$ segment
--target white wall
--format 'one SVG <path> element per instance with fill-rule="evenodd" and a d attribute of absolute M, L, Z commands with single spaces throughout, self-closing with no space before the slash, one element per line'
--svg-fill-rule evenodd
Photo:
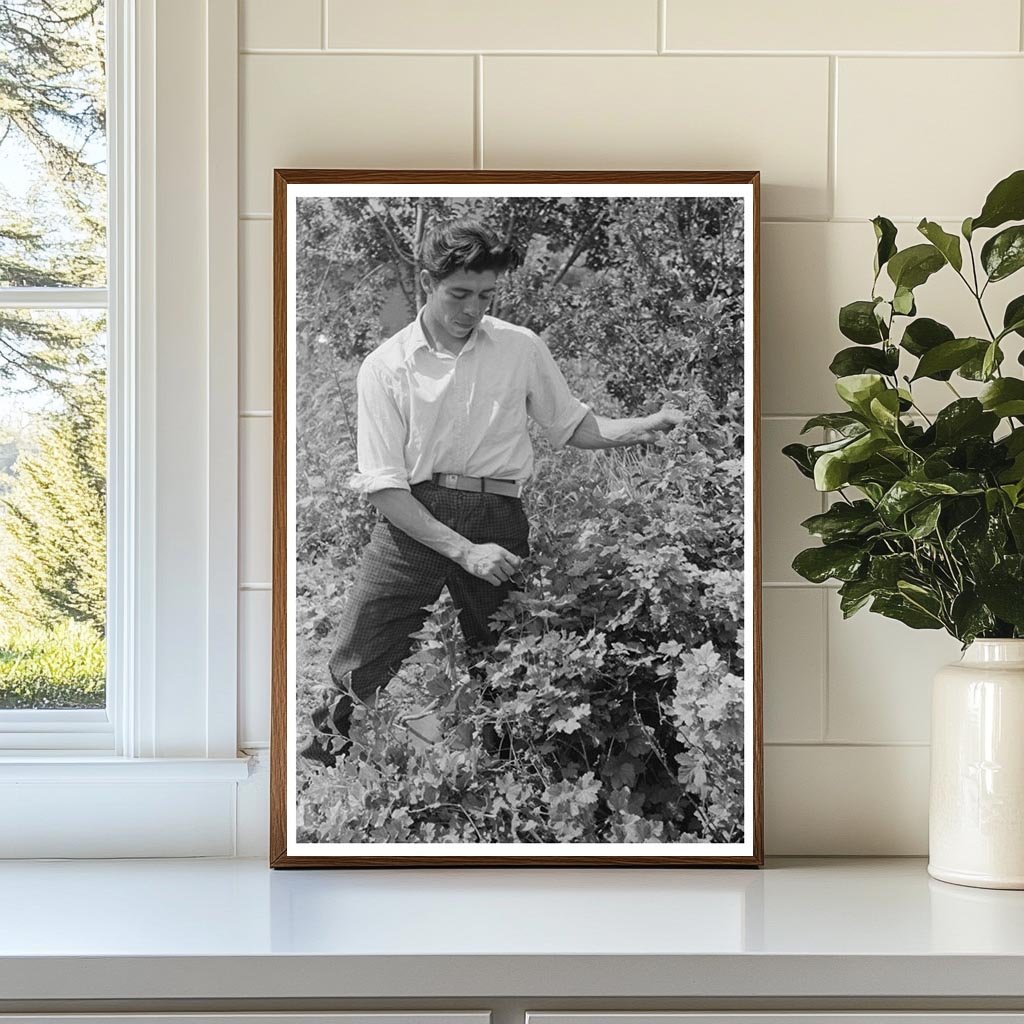
<path fill-rule="evenodd" d="M 245 749 L 266 748 L 269 714 L 271 459 L 271 179 L 273 167 L 516 168 L 761 169 L 763 189 L 762 335 L 765 660 L 766 829 L 768 853 L 926 853 L 927 845 L 928 705 L 932 672 L 960 652 L 956 641 L 863 614 L 843 623 L 833 590 L 806 585 L 788 568 L 793 554 L 808 542 L 797 523 L 822 507 L 820 498 L 779 454 L 808 414 L 837 407 L 826 366 L 842 342 L 834 326 L 839 305 L 869 295 L 873 236 L 868 219 L 880 212 L 897 221 L 905 239 L 922 215 L 954 223 L 978 211 L 989 185 L 1024 163 L 1024 84 L 1020 1 L 863 0 L 855 6 L 796 0 L 761 5 L 748 0 L 518 0 L 514 3 L 404 0 L 241 0 L 240 52 L 241 448 L 240 736 Z M 918 291 L 921 312 L 976 332 L 969 305 L 944 274 Z M 242 794 L 240 852 L 264 853 L 265 802 L 256 789 Z"/>

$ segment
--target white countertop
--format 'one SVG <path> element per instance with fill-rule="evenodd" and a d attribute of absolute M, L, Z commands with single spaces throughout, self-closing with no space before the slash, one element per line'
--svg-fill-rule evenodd
<path fill-rule="evenodd" d="M 967 889 L 929 879 L 921 859 L 771 859 L 765 869 L 548 869 L 270 870 L 262 860 L 13 861 L 0 863 L 0 1000 L 171 998 L 184 992 L 195 998 L 380 997 L 678 996 L 687 998 L 858 995 L 974 997 L 1024 997 L 1024 893 Z"/>

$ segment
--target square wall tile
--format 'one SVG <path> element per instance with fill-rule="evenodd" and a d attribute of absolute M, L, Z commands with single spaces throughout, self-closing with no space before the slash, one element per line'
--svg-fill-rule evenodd
<path fill-rule="evenodd" d="M 823 57 L 788 58 L 618 57 L 497 57 L 484 58 L 483 86 L 484 166 L 494 168 L 761 170 L 763 212 L 770 216 L 826 217 L 828 210 L 828 60 Z"/>
<path fill-rule="evenodd" d="M 823 438 L 823 432 L 815 429 L 800 437 L 801 420 L 764 418 L 761 425 L 762 573 L 764 583 L 806 582 L 791 569 L 792 560 L 799 551 L 817 544 L 817 540 L 799 525 L 804 519 L 823 511 L 822 494 L 815 489 L 813 481 L 803 476 L 792 462 L 780 452 L 790 442 L 819 443 Z"/>
<path fill-rule="evenodd" d="M 809 587 L 767 587 L 762 590 L 763 620 L 764 734 L 765 742 L 816 742 L 822 740 L 825 632 L 825 589 Z"/>
<path fill-rule="evenodd" d="M 272 487 L 273 421 L 269 416 L 241 418 L 239 440 L 240 445 L 239 574 L 241 584 L 270 584 L 272 577 Z"/>
<path fill-rule="evenodd" d="M 1024 61 L 1013 58 L 945 58 L 845 58 L 838 60 L 836 217 L 871 217 L 882 211 L 891 218 L 961 221 L 978 213 L 991 186 L 1022 165 L 1024 150 Z M 887 134 L 887 122 L 901 127 Z"/>
<path fill-rule="evenodd" d="M 543 0 L 519 0 L 514 4 L 483 4 L 469 0 L 446 0 L 442 3 L 425 4 L 420 0 L 378 0 L 371 4 L 358 0 L 329 0 L 328 15 L 329 47 L 336 48 L 425 49 L 454 50 L 579 50 L 596 49 L 657 51 L 657 0 L 561 0 L 556 5 Z"/>
<path fill-rule="evenodd" d="M 942 630 L 914 630 L 897 621 L 863 609 L 844 621 L 837 594 L 831 593 L 828 602 L 828 717 L 826 738 L 830 741 L 868 743 L 928 743 L 930 736 L 931 683 L 937 670 L 947 664 L 960 661 L 960 643 Z"/>
<path fill-rule="evenodd" d="M 244 55 L 240 60 L 241 210 L 245 213 L 270 213 L 274 167 L 328 167 L 463 168 L 473 166 L 473 120 L 474 86 L 472 57 L 442 57 L 345 55 L 258 55 Z"/>
<path fill-rule="evenodd" d="M 242 412 L 269 411 L 272 407 L 273 385 L 273 325 L 272 222 L 268 220 L 245 220 L 239 224 L 240 274 L 239 330 L 240 334 L 239 355 L 239 407 Z"/>
<path fill-rule="evenodd" d="M 777 746 L 765 747 L 765 846 L 767 855 L 820 856 L 923 856 L 928 851 L 929 747 Z"/>
<path fill-rule="evenodd" d="M 240 0 L 239 17 L 240 44 L 243 48 L 308 49 L 318 50 L 322 44 L 321 30 L 322 0 L 289 0 L 286 5 L 277 0 Z"/>
<path fill-rule="evenodd" d="M 746 0 L 720 0 L 713 4 L 695 3 L 691 0 L 667 0 L 666 19 L 668 49 L 758 50 L 899 51 L 1016 51 L 1019 44 L 1019 8 L 1017 0 L 988 0 L 981 6 L 956 3 L 936 3 L 932 0 L 906 0 L 897 6 L 884 0 L 861 0 L 855 5 L 829 4 L 825 11 L 817 0 L 792 0 L 771 4 L 753 4 Z"/>

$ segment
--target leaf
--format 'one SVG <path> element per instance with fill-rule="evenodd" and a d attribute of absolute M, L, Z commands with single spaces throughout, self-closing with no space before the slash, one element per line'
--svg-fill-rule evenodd
<path fill-rule="evenodd" d="M 962 256 L 960 246 L 960 239 L 956 236 L 948 233 L 937 223 L 922 219 L 917 228 L 935 247 L 942 255 L 947 262 L 959 272 L 962 268 Z"/>
<path fill-rule="evenodd" d="M 1024 294 L 1014 299 L 1008 304 L 1004 313 L 1003 320 L 1004 333 L 1008 333 L 1012 331 L 1024 337 Z"/>
<path fill-rule="evenodd" d="M 983 407 L 1000 418 L 1024 415 L 1024 381 L 1018 378 L 1006 377 L 993 381 L 981 392 L 979 399 Z"/>
<path fill-rule="evenodd" d="M 866 414 L 871 400 L 887 389 L 882 377 L 876 374 L 856 374 L 838 379 L 835 383 L 837 394 L 856 411 Z"/>
<path fill-rule="evenodd" d="M 866 560 L 866 556 L 859 545 L 842 542 L 803 550 L 793 560 L 792 567 L 800 576 L 813 582 L 819 583 L 831 578 L 842 580 L 854 579 Z"/>
<path fill-rule="evenodd" d="M 874 420 L 884 428 L 891 431 L 898 429 L 900 404 L 900 396 L 896 390 L 889 390 L 871 400 L 869 409 Z"/>
<path fill-rule="evenodd" d="M 897 287 L 912 290 L 925 282 L 933 274 L 942 268 L 947 263 L 942 254 L 932 244 L 919 244 L 900 251 L 888 261 L 887 271 L 890 278 Z"/>
<path fill-rule="evenodd" d="M 996 367 L 1000 361 L 1001 352 L 997 341 L 993 341 L 986 348 L 982 362 L 981 373 L 984 380 L 990 379 Z"/>
<path fill-rule="evenodd" d="M 781 450 L 783 455 L 790 459 L 797 467 L 803 475 L 809 478 L 813 478 L 814 474 L 813 463 L 809 454 L 809 446 L 797 443 L 792 443 L 787 445 Z"/>
<path fill-rule="evenodd" d="M 890 376 L 896 373 L 899 363 L 899 351 L 893 346 L 885 346 L 884 349 L 853 347 L 840 350 L 833 359 L 829 369 L 835 376 L 840 377 L 862 373 L 868 370 L 876 370 Z"/>
<path fill-rule="evenodd" d="M 994 228 L 1008 221 L 1024 219 L 1024 170 L 1017 170 L 995 185 L 986 198 L 981 213 L 970 221 L 970 226 L 967 230 L 971 232 L 979 228 Z"/>
<path fill-rule="evenodd" d="M 931 378 L 941 379 L 938 375 L 945 371 L 953 371 L 975 356 L 982 357 L 988 343 L 978 338 L 956 338 L 944 342 L 925 352 L 921 358 L 912 379 Z"/>
<path fill-rule="evenodd" d="M 839 488 L 849 479 L 850 463 L 844 459 L 842 451 L 826 453 L 815 462 L 813 474 L 816 489 L 820 491 L 831 491 Z"/>
<path fill-rule="evenodd" d="M 941 445 L 951 444 L 975 436 L 991 436 L 997 425 L 999 417 L 991 413 L 986 412 L 981 402 L 976 398 L 963 398 L 953 402 L 937 413 L 934 423 L 936 441 Z"/>
<path fill-rule="evenodd" d="M 961 226 L 961 232 L 964 238 L 969 241 L 971 240 L 973 232 L 972 224 L 974 219 L 969 217 L 964 219 Z"/>
<path fill-rule="evenodd" d="M 997 617 L 1019 628 L 1024 630 L 1024 580 L 1018 578 L 1014 579 L 1001 575 L 995 575 L 978 583 L 977 592 L 980 598 Z"/>
<path fill-rule="evenodd" d="M 906 326 L 900 343 L 901 347 L 915 356 L 922 357 L 929 351 L 941 344 L 955 338 L 954 332 L 944 325 L 930 318 L 921 317 Z M 951 371 L 935 378 L 948 380 L 952 374 Z"/>
<path fill-rule="evenodd" d="M 871 610 L 886 617 L 897 620 L 912 628 L 919 629 L 935 629 L 942 628 L 942 622 L 933 616 L 915 607 L 899 596 L 879 595 L 872 601 Z"/>
<path fill-rule="evenodd" d="M 892 308 L 895 313 L 904 316 L 914 316 L 916 313 L 916 308 L 913 291 L 903 286 L 898 286 L 895 291 L 892 303 Z"/>
<path fill-rule="evenodd" d="M 984 372 L 984 358 L 988 351 L 987 345 L 986 350 L 968 359 L 956 372 L 962 378 L 967 380 L 982 381 L 989 379 L 991 375 Z M 994 353 L 994 364 L 997 368 L 1003 361 L 1003 351 L 997 348 Z"/>
<path fill-rule="evenodd" d="M 957 488 L 949 484 L 930 481 L 918 481 L 904 479 L 898 481 L 891 486 L 877 506 L 877 512 L 887 524 L 895 525 L 901 516 L 923 502 L 940 495 L 957 493 Z"/>
<path fill-rule="evenodd" d="M 828 413 L 815 416 L 808 420 L 801 429 L 801 434 L 807 433 L 811 429 L 822 427 L 842 431 L 853 426 L 864 425 L 860 418 L 849 413 Z"/>
<path fill-rule="evenodd" d="M 990 281 L 1002 280 L 1019 270 L 1024 264 L 1024 225 L 1016 225 L 1006 229 L 988 240 L 982 248 L 981 257 L 982 265 Z"/>
<path fill-rule="evenodd" d="M 865 345 L 875 344 L 887 339 L 887 333 L 876 317 L 874 311 L 878 300 L 859 300 L 843 306 L 840 310 L 838 321 L 839 329 L 843 336 L 858 344 Z"/>
<path fill-rule="evenodd" d="M 876 280 L 882 268 L 897 251 L 895 241 L 897 234 L 897 228 L 892 222 L 880 215 L 872 219 L 872 223 L 876 238 L 876 249 L 874 263 L 874 269 Z"/>
<path fill-rule="evenodd" d="M 957 595 L 951 606 L 950 617 L 953 621 L 957 638 L 966 643 L 994 629 L 995 622 L 992 614 L 975 592 L 964 592 Z"/>
<path fill-rule="evenodd" d="M 801 523 L 804 528 L 827 544 L 861 535 L 879 528 L 879 522 L 870 502 L 860 500 L 852 503 L 836 502 L 825 512 L 808 518 Z"/>
<path fill-rule="evenodd" d="M 932 501 L 919 506 L 912 512 L 910 517 L 914 525 L 908 532 L 909 536 L 915 540 L 923 540 L 935 531 L 942 509 L 941 501 Z"/>

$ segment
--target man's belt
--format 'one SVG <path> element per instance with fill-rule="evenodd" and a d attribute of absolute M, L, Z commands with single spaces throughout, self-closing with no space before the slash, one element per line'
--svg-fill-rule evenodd
<path fill-rule="evenodd" d="M 512 497 L 519 497 L 522 489 L 520 484 L 514 481 L 489 478 L 474 477 L 448 473 L 434 473 L 432 479 L 436 485 L 446 488 L 479 493 L 489 493 Z"/>

